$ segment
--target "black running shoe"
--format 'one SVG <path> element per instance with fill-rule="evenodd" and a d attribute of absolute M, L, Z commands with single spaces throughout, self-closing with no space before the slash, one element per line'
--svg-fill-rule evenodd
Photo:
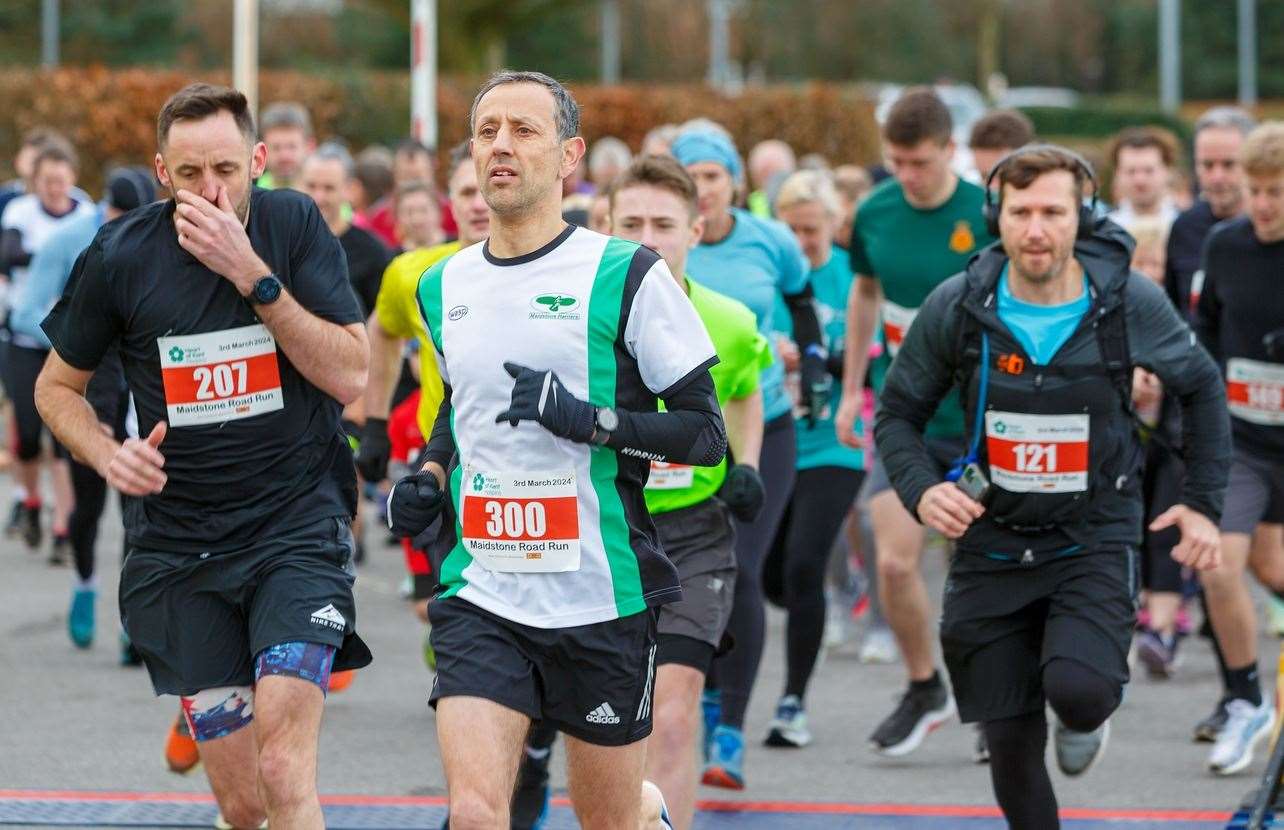
<path fill-rule="evenodd" d="M 41 509 L 39 505 L 29 507 L 24 505 L 21 509 L 22 515 L 20 521 L 22 539 L 33 552 L 38 550 L 42 542 L 41 515 Z"/>
<path fill-rule="evenodd" d="M 880 724 L 870 738 L 873 748 L 880 753 L 891 756 L 902 756 L 915 750 L 930 732 L 934 730 L 955 714 L 954 701 L 944 683 L 938 683 L 927 689 L 918 690 L 913 687 L 906 691 L 893 713 Z"/>
<path fill-rule="evenodd" d="M 13 502 L 9 520 L 5 528 L 5 535 L 9 538 L 16 538 L 21 534 L 22 528 L 23 504 L 21 500 L 17 500 Z"/>
<path fill-rule="evenodd" d="M 71 560 L 71 550 L 69 536 L 65 534 L 54 536 L 52 542 L 50 553 L 48 560 L 48 564 L 52 566 L 66 566 Z"/>
<path fill-rule="evenodd" d="M 1197 723 L 1194 729 L 1193 738 L 1195 742 L 1207 742 L 1212 743 L 1216 741 L 1229 717 L 1228 705 L 1231 699 L 1223 697 L 1216 705 L 1212 713 Z"/>

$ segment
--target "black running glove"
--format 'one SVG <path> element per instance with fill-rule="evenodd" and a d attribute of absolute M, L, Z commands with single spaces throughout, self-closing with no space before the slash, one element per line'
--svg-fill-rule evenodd
<path fill-rule="evenodd" d="M 446 494 L 440 489 L 436 476 L 429 472 L 420 472 L 405 477 L 397 481 L 388 496 L 386 513 L 389 529 L 398 537 L 416 537 L 425 531 L 446 505 Z"/>
<path fill-rule="evenodd" d="M 388 421 L 382 418 L 367 418 L 361 437 L 356 462 L 357 468 L 364 480 L 370 482 L 378 482 L 386 478 L 391 451 L 391 444 L 388 432 Z"/>
<path fill-rule="evenodd" d="M 555 435 L 579 443 L 588 443 L 594 432 L 595 407 L 576 398 L 568 392 L 556 374 L 550 370 L 537 371 L 515 363 L 505 362 L 503 367 L 515 380 L 509 408 L 496 416 L 495 423 L 507 421 L 515 428 L 523 420 L 535 421 Z"/>
<path fill-rule="evenodd" d="M 744 523 L 749 523 L 755 520 L 763 508 L 765 497 L 765 489 L 758 471 L 753 467 L 742 464 L 736 464 L 729 469 L 725 480 L 719 492 L 719 496 L 728 507 L 735 518 Z"/>
<path fill-rule="evenodd" d="M 800 369 L 801 404 L 805 410 L 805 419 L 809 428 L 814 427 L 829 403 L 833 384 L 833 377 L 830 372 L 824 351 L 815 345 L 808 347 L 801 360 Z"/>

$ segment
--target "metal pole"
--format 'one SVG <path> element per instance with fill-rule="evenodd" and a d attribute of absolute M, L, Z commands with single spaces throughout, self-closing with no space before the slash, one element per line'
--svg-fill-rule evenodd
<path fill-rule="evenodd" d="M 1160 98 L 1162 110 L 1173 114 L 1178 110 L 1181 102 L 1181 80 L 1180 76 L 1181 64 L 1180 39 L 1180 0 L 1160 0 L 1159 38 L 1160 80 Z"/>
<path fill-rule="evenodd" d="M 42 0 L 42 65 L 46 68 L 56 67 L 59 63 L 59 32 L 60 28 L 59 17 L 59 0 Z"/>
<path fill-rule="evenodd" d="M 729 28 L 731 12 L 730 0 L 708 0 L 707 5 L 710 29 L 710 39 L 709 43 L 710 57 L 708 76 L 709 84 L 720 89 L 725 88 L 729 82 Z"/>
<path fill-rule="evenodd" d="M 599 4 L 601 25 L 601 61 L 600 74 L 602 84 L 612 85 L 620 83 L 621 67 L 621 42 L 619 0 L 600 0 Z"/>
<path fill-rule="evenodd" d="M 250 112 L 257 118 L 258 108 L 258 11 L 258 0 L 235 0 L 234 11 L 233 86 L 240 90 L 247 98 Z"/>
<path fill-rule="evenodd" d="M 1238 7 L 1238 97 L 1240 105 L 1247 108 L 1254 107 L 1258 101 L 1257 74 L 1257 35 L 1256 4 L 1255 0 L 1239 0 Z"/>
<path fill-rule="evenodd" d="M 412 0 L 411 79 L 411 136 L 435 149 L 438 139 L 438 125 L 436 100 L 437 72 L 437 0 Z"/>

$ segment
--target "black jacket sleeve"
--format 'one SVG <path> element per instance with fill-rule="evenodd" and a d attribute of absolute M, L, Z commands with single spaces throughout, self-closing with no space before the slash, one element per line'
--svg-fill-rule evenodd
<path fill-rule="evenodd" d="M 449 470 L 449 465 L 456 451 L 456 446 L 451 427 L 452 405 L 452 388 L 448 385 L 443 385 L 444 393 L 427 445 L 421 457 L 425 463 L 436 462 L 445 470 Z"/>
<path fill-rule="evenodd" d="M 1181 406 L 1182 443 L 1186 464 L 1181 503 L 1207 516 L 1215 522 L 1220 520 L 1231 457 L 1231 436 L 1224 384 L 1216 364 L 1175 310 L 1162 290 L 1141 275 L 1131 274 L 1127 288 L 1127 326 L 1133 363 L 1155 373 Z M 1201 295 L 1201 317 L 1205 302 Z"/>
<path fill-rule="evenodd" d="M 810 282 L 801 293 L 783 296 L 789 311 L 793 328 L 793 338 L 800 351 L 805 353 L 808 346 L 815 344 L 823 344 L 821 329 L 813 301 L 814 296 Z"/>
<path fill-rule="evenodd" d="M 26 266 L 30 264 L 33 255 L 24 249 L 22 232 L 15 228 L 6 228 L 0 232 L 0 273 L 9 274 L 13 268 Z"/>
<path fill-rule="evenodd" d="M 1201 268 L 1204 274 L 1204 280 L 1194 318 L 1194 329 L 1199 341 L 1217 363 L 1222 362 L 1220 339 L 1221 305 L 1217 289 L 1218 281 L 1222 267 L 1216 260 L 1215 233 L 1206 241 L 1201 258 Z"/>
<path fill-rule="evenodd" d="M 725 428 L 711 375 L 706 369 L 699 372 L 679 388 L 667 392 L 663 398 L 667 411 L 650 413 L 618 411 L 619 425 L 611 434 L 606 445 L 622 454 L 642 459 L 706 466 L 717 465 L 726 454 L 727 446 Z"/>
<path fill-rule="evenodd" d="M 956 342 L 958 337 L 959 317 L 956 307 L 964 292 L 965 278 L 961 273 L 941 284 L 926 298 L 886 376 L 876 415 L 874 430 L 877 450 L 894 488 L 911 515 L 917 516 L 916 509 L 924 491 L 940 482 L 939 473 L 926 447 L 923 430 L 952 386 L 957 368 Z"/>

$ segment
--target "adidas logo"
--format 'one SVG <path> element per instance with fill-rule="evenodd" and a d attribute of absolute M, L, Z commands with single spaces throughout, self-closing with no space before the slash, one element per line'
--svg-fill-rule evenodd
<path fill-rule="evenodd" d="M 345 626 L 346 621 L 343 615 L 331 604 L 328 604 L 322 608 L 315 611 L 311 614 L 311 623 L 320 625 L 337 630 L 343 630 Z"/>
<path fill-rule="evenodd" d="M 615 713 L 609 703 L 604 702 L 586 716 L 586 721 L 597 724 L 619 724 L 621 721 L 620 717 Z"/>

